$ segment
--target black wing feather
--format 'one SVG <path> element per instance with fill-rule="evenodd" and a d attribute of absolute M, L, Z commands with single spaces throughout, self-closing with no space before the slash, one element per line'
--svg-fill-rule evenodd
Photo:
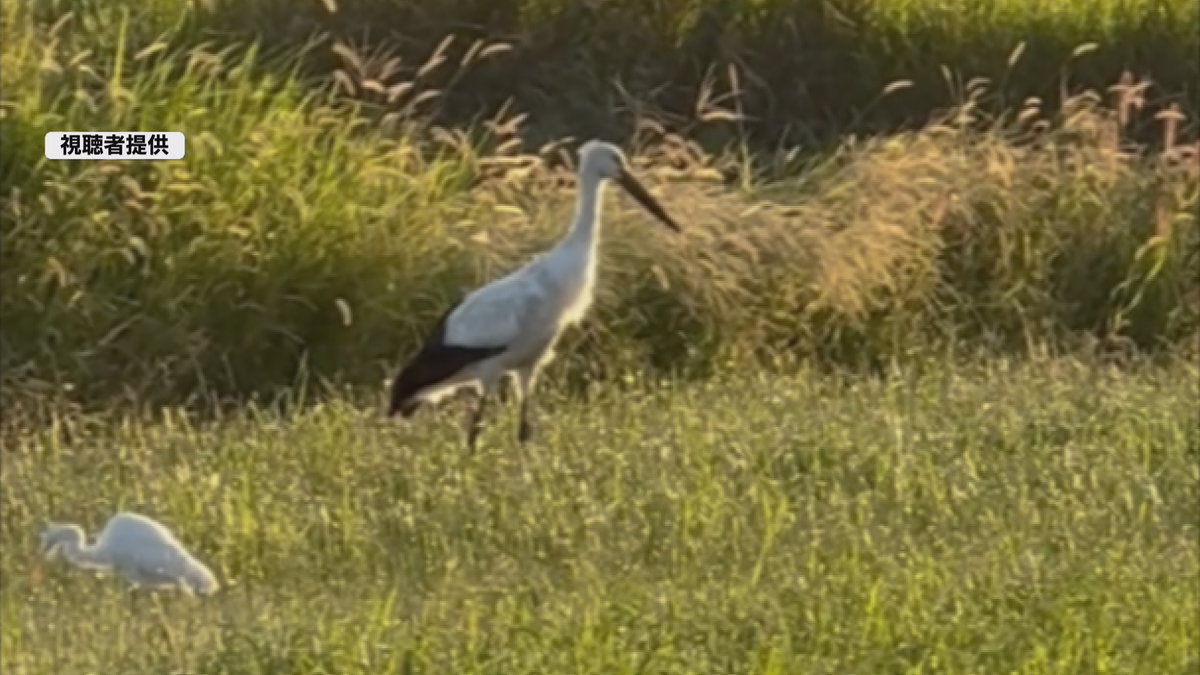
<path fill-rule="evenodd" d="M 425 340 L 420 350 L 401 370 L 392 382 L 391 395 L 387 416 L 391 417 L 397 414 L 404 418 L 410 417 L 421 404 L 415 397 L 421 390 L 447 380 L 468 366 L 504 352 L 508 346 L 482 348 L 448 345 L 444 343 L 447 322 L 451 313 L 462 303 L 458 303 L 448 309 L 440 318 Z"/>

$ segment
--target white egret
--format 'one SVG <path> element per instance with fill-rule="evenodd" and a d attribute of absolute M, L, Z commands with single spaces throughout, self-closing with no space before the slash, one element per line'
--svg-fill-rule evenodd
<path fill-rule="evenodd" d="M 84 530 L 77 525 L 48 523 L 41 535 L 42 552 L 49 560 L 61 555 L 77 567 L 103 572 L 117 572 L 135 587 L 150 590 L 168 588 L 178 589 L 188 594 L 209 595 L 220 589 L 213 572 L 185 549 L 167 527 L 149 518 L 135 513 L 123 512 L 112 517 L 92 545 L 86 545 Z"/>
<path fill-rule="evenodd" d="M 611 144 L 592 139 L 579 149 L 578 190 L 574 219 L 565 235 L 554 247 L 517 270 L 473 292 L 445 312 L 427 336 L 422 347 L 393 380 L 387 416 L 410 417 L 423 402 L 435 403 L 461 389 L 473 389 L 479 400 L 468 422 L 468 449 L 474 451 L 488 399 L 504 376 L 514 376 L 520 401 L 519 441 L 523 444 L 532 438 L 533 430 L 529 416 L 532 393 L 541 368 L 553 358 L 555 344 L 565 328 L 581 321 L 593 303 L 603 188 L 608 180 L 614 180 L 649 212 L 677 233 L 682 229 L 631 173 L 623 151 Z"/>

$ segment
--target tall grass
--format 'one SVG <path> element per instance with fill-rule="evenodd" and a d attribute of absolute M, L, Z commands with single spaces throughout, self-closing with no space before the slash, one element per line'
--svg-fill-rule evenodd
<path fill-rule="evenodd" d="M 181 47 L 168 36 L 133 53 L 121 37 L 132 19 L 101 39 L 86 10 L 45 29 L 40 20 L 6 4 L 4 56 L 2 249 L 0 310 L 5 315 L 0 355 L 9 397 L 127 397 L 143 401 L 183 400 L 203 394 L 240 396 L 294 383 L 301 374 L 374 385 L 447 302 L 556 237 L 570 213 L 570 155 L 559 142 L 532 153 L 521 149 L 522 116 L 505 114 L 465 131 L 432 127 L 427 114 L 440 95 L 431 83 L 440 71 L 468 71 L 473 63 L 438 52 L 408 76 L 384 55 L 356 51 L 350 44 L 311 45 L 343 63 L 328 80 L 302 75 L 299 56 L 265 56 L 253 45 Z M 1152 349 L 1194 338 L 1200 306 L 1188 272 L 1197 262 L 1195 147 L 1177 144 L 1165 153 L 1145 153 L 1125 140 L 1133 92 L 1114 108 L 1096 96 L 1077 97 L 1058 110 L 1029 105 L 993 122 L 979 119 L 973 89 L 950 117 L 910 133 L 845 142 L 831 154 L 799 161 L 795 155 L 708 154 L 696 143 L 645 123 L 628 142 L 635 164 L 689 231 L 681 241 L 660 241 L 622 201 L 610 211 L 597 319 L 574 337 L 566 373 L 591 376 L 631 366 L 701 372 L 727 360 L 785 355 L 832 366 L 863 366 L 946 349 L 965 340 L 1002 350 L 1038 342 L 1069 346 L 1097 338 Z M 46 162 L 40 140 L 51 129 L 182 129 L 190 142 L 185 161 L 167 163 Z M 710 96 L 702 116 L 714 125 L 738 115 Z M 476 65 L 500 56 L 503 51 L 479 42 L 468 52 Z"/>
<path fill-rule="evenodd" d="M 403 0 L 281 2 L 268 0 L 226 2 L 213 0 L 187 16 L 187 30 L 198 37 L 212 31 L 289 46 L 314 32 L 330 32 L 338 38 L 393 52 L 406 65 L 417 64 L 449 33 L 459 34 L 467 45 L 476 39 L 499 40 L 511 47 L 505 55 L 463 76 L 436 109 L 443 124 L 464 125 L 512 100 L 538 121 L 527 133 L 540 142 L 566 134 L 626 136 L 640 117 L 650 114 L 686 134 L 699 93 L 715 80 L 741 95 L 740 106 L 755 122 L 742 130 L 764 144 L 830 142 L 844 132 L 879 131 L 926 122 L 931 109 L 958 104 L 964 79 L 986 76 L 995 84 L 986 106 L 995 113 L 1036 95 L 1056 107 L 1061 85 L 1101 90 L 1127 69 L 1156 81 L 1154 96 L 1180 99 L 1190 115 L 1200 112 L 1200 69 L 1194 56 L 1200 48 L 1200 3 L 1196 0 L 1075 0 L 1053 3 L 1036 0 L 1004 0 L 982 4 L 965 0 L 760 0 L 753 2 L 702 0 L 567 2 L 559 0 L 458 0 L 441 4 Z M 130 4 L 146 24 L 168 25 L 161 2 Z M 315 53 L 308 65 L 324 74 L 338 67 L 338 61 Z M 911 80 L 913 87 L 881 99 L 880 90 L 896 80 Z M 733 138 L 733 127 L 712 125 L 705 134 L 715 140 Z M 726 80 L 726 65 L 739 69 L 737 80 Z"/>

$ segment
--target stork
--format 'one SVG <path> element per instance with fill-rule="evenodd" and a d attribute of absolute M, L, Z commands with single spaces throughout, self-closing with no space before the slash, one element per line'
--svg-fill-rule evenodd
<path fill-rule="evenodd" d="M 678 233 L 682 230 L 631 172 L 625 154 L 614 144 L 593 140 L 580 146 L 577 176 L 578 190 L 574 218 L 567 232 L 555 246 L 517 270 L 470 293 L 441 316 L 414 357 L 399 372 L 393 381 L 387 416 L 411 417 L 423 402 L 432 404 L 464 388 L 475 391 L 478 401 L 467 423 L 467 448 L 473 454 L 490 396 L 505 376 L 514 378 L 520 403 L 518 439 L 522 446 L 534 436 L 529 407 L 539 372 L 554 357 L 554 347 L 563 331 L 583 319 L 593 303 L 604 184 L 612 179 L 668 228 Z"/>

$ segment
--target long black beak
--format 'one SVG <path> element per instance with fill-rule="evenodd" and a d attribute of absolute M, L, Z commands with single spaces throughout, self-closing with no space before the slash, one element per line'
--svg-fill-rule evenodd
<path fill-rule="evenodd" d="M 650 213 L 667 226 L 676 232 L 682 232 L 681 227 L 669 216 L 661 205 L 629 171 L 622 169 L 616 181 L 623 189 L 635 199 Z"/>

